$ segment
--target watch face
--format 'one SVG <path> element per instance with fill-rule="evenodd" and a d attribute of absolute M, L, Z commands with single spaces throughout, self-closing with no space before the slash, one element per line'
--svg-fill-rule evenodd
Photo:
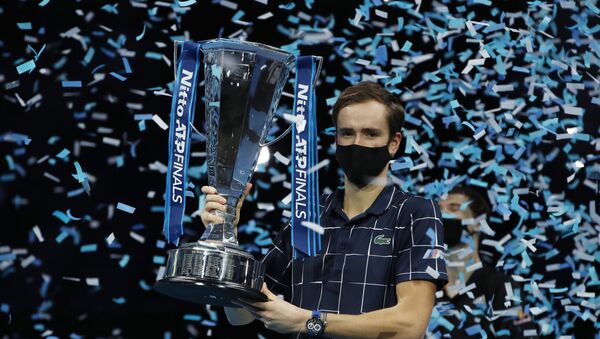
<path fill-rule="evenodd" d="M 322 324 L 317 320 L 313 320 L 309 322 L 308 325 L 307 324 L 309 330 L 316 332 L 320 332 L 322 328 Z"/>
<path fill-rule="evenodd" d="M 312 318 L 307 322 L 307 326 L 308 334 L 311 335 L 319 335 L 322 333 L 323 329 L 323 323 L 320 319 L 316 318 Z"/>

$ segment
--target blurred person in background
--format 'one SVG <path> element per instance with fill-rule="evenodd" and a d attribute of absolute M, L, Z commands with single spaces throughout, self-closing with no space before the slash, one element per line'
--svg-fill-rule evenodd
<path fill-rule="evenodd" d="M 497 266 L 499 256 L 492 246 L 485 245 L 484 240 L 491 239 L 495 233 L 486 222 L 491 213 L 489 202 L 474 188 L 466 186 L 457 186 L 448 192 L 447 197 L 439 201 L 444 228 L 444 242 L 447 247 L 446 255 L 448 279 L 448 284 L 438 293 L 437 304 L 434 315 L 443 317 L 448 323 L 443 321 L 431 322 L 439 325 L 432 332 L 439 330 L 445 338 L 466 338 L 479 337 L 482 330 L 489 337 L 525 338 L 524 330 L 537 328 L 523 312 L 519 298 L 515 297 L 517 289 L 523 289 Z"/>

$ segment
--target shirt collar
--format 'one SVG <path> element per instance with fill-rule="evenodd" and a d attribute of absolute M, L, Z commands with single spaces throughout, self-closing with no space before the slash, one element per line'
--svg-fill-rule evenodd
<path fill-rule="evenodd" d="M 387 176 L 387 182 L 384 188 L 380 193 L 371 206 L 363 213 L 358 215 L 357 217 L 367 215 L 381 215 L 390 206 L 390 202 L 394 193 L 397 189 L 394 185 L 392 180 L 390 176 Z M 336 213 L 341 216 L 346 217 L 346 213 L 342 210 L 343 208 L 343 202 L 345 190 L 344 186 L 340 186 L 342 187 L 338 187 L 334 194 L 332 205 L 333 208 Z"/>

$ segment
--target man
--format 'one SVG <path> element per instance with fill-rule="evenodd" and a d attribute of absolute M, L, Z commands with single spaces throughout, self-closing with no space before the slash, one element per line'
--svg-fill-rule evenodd
<path fill-rule="evenodd" d="M 480 194 L 474 189 L 469 187 L 459 186 L 451 190 L 445 199 L 441 199 L 439 203 L 443 216 L 442 220 L 444 227 L 444 241 L 448 246 L 448 250 L 446 254 L 448 279 L 449 283 L 443 289 L 450 298 L 454 297 L 463 286 L 459 282 L 459 276 L 463 276 L 466 282 L 474 271 L 472 270 L 467 270 L 466 262 L 477 266 L 481 261 L 479 254 L 480 233 L 480 226 L 476 219 L 478 217 L 483 217 L 490 214 L 490 209 L 488 204 Z M 462 224 L 464 220 L 465 225 Z"/>
<path fill-rule="evenodd" d="M 362 82 L 343 91 L 333 108 L 333 122 L 336 128 L 336 157 L 344 172 L 344 186 L 320 198 L 323 252 L 315 256 L 293 259 L 291 244 L 291 228 L 289 224 L 279 232 L 272 247 L 261 261 L 266 265 L 265 284 L 262 290 L 270 300 L 266 302 L 238 301 L 242 309 L 226 308 L 227 319 L 234 325 L 247 324 L 256 318 L 263 322 L 266 328 L 282 333 L 290 333 L 297 338 L 311 336 L 357 338 L 423 338 L 435 301 L 435 292 L 442 289 L 447 281 L 446 267 L 443 255 L 443 230 L 439 206 L 431 200 L 403 192 L 387 177 L 389 162 L 398 150 L 402 136 L 400 132 L 404 119 L 404 109 L 394 95 L 376 83 Z M 205 186 L 201 189 L 207 194 L 205 208 L 201 215 L 204 224 L 220 221 L 209 211 L 223 208 L 224 199 L 216 194 L 215 188 Z M 315 332 L 315 325 L 325 330 Z M 282 294 L 284 298 L 280 299 L 275 294 Z"/>
<path fill-rule="evenodd" d="M 444 294 L 438 301 L 436 309 L 447 322 L 436 320 L 431 323 L 429 330 L 439 337 L 450 338 L 470 338 L 483 332 L 488 337 L 524 338 L 525 330 L 536 328 L 529 317 L 524 315 L 520 299 L 512 295 L 519 295 L 520 285 L 511 280 L 509 276 L 496 269 L 496 260 L 493 251 L 482 250 L 481 221 L 490 215 L 490 208 L 488 203 L 475 188 L 464 186 L 457 186 L 450 191 L 445 199 L 440 199 L 440 207 L 443 214 L 444 236 L 448 249 L 446 255 L 449 282 L 443 289 Z M 454 327 L 436 326 L 444 323 L 450 323 Z M 510 293 L 506 292 L 509 285 Z"/>

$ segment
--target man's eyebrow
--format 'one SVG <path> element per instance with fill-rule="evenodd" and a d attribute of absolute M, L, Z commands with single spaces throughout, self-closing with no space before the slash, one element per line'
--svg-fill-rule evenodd
<path fill-rule="evenodd" d="M 383 130 L 379 128 L 369 127 L 365 128 L 360 129 L 361 132 L 366 133 L 382 133 Z M 354 128 L 346 127 L 342 127 L 337 129 L 340 132 L 348 132 L 355 131 L 355 129 Z"/>
<path fill-rule="evenodd" d="M 365 132 L 381 132 L 382 130 L 378 128 L 374 128 L 368 127 L 367 128 L 363 128 L 362 131 Z"/>

